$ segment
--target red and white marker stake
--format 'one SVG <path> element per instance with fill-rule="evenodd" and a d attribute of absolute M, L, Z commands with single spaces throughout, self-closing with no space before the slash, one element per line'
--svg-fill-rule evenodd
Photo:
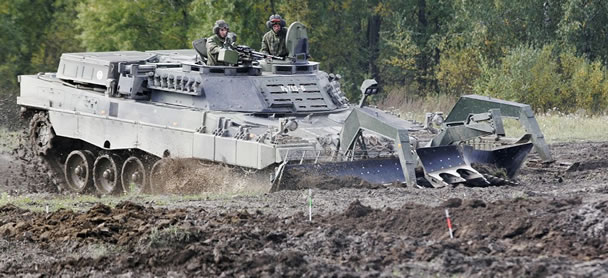
<path fill-rule="evenodd" d="M 453 238 L 453 234 L 452 225 L 450 217 L 448 210 L 449 209 L 445 209 L 445 213 L 447 221 L 448 228 L 449 230 L 450 238 L 454 239 Z"/>

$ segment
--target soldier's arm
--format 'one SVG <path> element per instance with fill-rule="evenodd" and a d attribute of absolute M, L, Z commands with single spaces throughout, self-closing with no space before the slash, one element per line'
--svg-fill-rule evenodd
<path fill-rule="evenodd" d="M 214 40 L 210 39 L 208 39 L 206 45 L 208 54 L 217 54 L 219 53 L 220 47 Z"/>
<path fill-rule="evenodd" d="M 260 51 L 261 52 L 266 54 L 270 54 L 269 49 L 268 43 L 267 42 L 267 38 L 266 33 L 263 37 L 262 42 L 262 47 Z"/>

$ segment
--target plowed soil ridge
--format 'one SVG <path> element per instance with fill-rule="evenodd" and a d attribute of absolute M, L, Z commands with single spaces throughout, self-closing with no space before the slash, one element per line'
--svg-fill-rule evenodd
<path fill-rule="evenodd" d="M 119 246 L 123 252 L 94 257 L 65 258 L 32 268 L 26 264 L 4 264 L 0 271 L 4 275 L 39 273 L 35 269 L 47 269 L 50 275 L 72 274 L 83 275 L 99 274 L 114 275 L 125 273 L 163 275 L 173 272 L 191 276 L 253 276 L 322 277 L 352 275 L 371 276 L 400 273 L 442 273 L 448 275 L 483 276 L 500 273 L 510 276 L 543 276 L 549 273 L 577 273 L 585 262 L 597 261 L 596 267 L 586 266 L 597 273 L 606 263 L 608 248 L 606 242 L 608 201 L 584 203 L 579 198 L 553 199 L 515 199 L 487 203 L 480 200 L 451 199 L 436 207 L 407 203 L 398 209 L 373 209 L 356 200 L 343 212 L 316 218 L 311 224 L 303 213 L 282 218 L 256 211 L 213 212 L 145 207 L 129 202 L 120 203 L 114 208 L 99 204 L 84 213 L 62 210 L 51 213 L 34 212 L 11 206 L 0 207 L 0 235 L 5 239 L 38 243 L 48 248 L 72 242 L 75 249 L 93 243 Z M 444 209 L 449 209 L 454 225 L 454 239 L 449 238 L 445 221 Z"/>

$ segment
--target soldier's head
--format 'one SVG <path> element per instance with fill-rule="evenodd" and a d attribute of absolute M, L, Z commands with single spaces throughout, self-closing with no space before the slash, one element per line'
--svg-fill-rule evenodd
<path fill-rule="evenodd" d="M 270 16 L 268 21 L 266 23 L 267 27 L 272 30 L 276 33 L 278 33 L 282 28 L 286 26 L 286 22 L 283 20 L 279 14 L 275 14 Z"/>
<path fill-rule="evenodd" d="M 229 31 L 229 25 L 223 20 L 217 20 L 213 28 L 213 33 L 216 34 L 222 38 L 226 38 L 227 35 Z"/>

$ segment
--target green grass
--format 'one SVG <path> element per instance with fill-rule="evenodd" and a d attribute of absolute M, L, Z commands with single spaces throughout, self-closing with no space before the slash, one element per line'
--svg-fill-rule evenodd
<path fill-rule="evenodd" d="M 198 236 L 199 232 L 195 231 L 189 231 L 182 228 L 174 225 L 170 225 L 169 227 L 161 228 L 155 227 L 147 237 L 141 239 L 143 244 L 148 247 L 157 248 L 175 247 L 177 245 L 186 244 L 190 242 Z"/>
<path fill-rule="evenodd" d="M 556 142 L 589 141 L 599 141 L 608 140 L 608 132 L 605 127 L 608 123 L 608 116 L 597 116 L 593 117 L 573 115 L 541 115 L 537 117 L 540 127 L 549 143 Z"/>
<path fill-rule="evenodd" d="M 34 211 L 46 211 L 48 205 L 49 212 L 52 212 L 61 209 L 82 210 L 87 209 L 96 203 L 102 203 L 114 206 L 121 201 L 126 200 L 124 197 L 104 197 L 100 198 L 90 195 L 28 195 L 12 196 L 4 192 L 0 196 L 0 206 L 11 204 L 21 208 L 28 209 Z"/>
<path fill-rule="evenodd" d="M 546 114 L 544 115 L 536 115 L 537 121 L 548 143 L 565 142 L 590 141 L 603 141 L 608 140 L 608 131 L 604 128 L 608 122 L 608 116 L 596 116 L 592 117 L 588 116 L 572 115 L 556 115 Z M 523 135 L 524 131 L 521 127 L 517 120 L 511 119 L 504 120 L 506 134 L 511 137 L 517 137 Z"/>
<path fill-rule="evenodd" d="M 166 206 L 175 203 L 208 200 L 225 200 L 233 198 L 237 196 L 249 196 L 253 194 L 245 193 L 241 194 L 215 193 L 205 193 L 189 195 L 149 195 L 145 194 L 141 195 L 136 195 L 104 196 L 100 197 L 89 195 L 72 194 L 68 195 L 55 195 L 35 194 L 15 196 L 10 196 L 7 192 L 0 193 L 0 207 L 6 205 L 11 204 L 24 209 L 41 212 L 46 211 L 48 205 L 48 211 L 51 212 L 61 209 L 69 209 L 75 211 L 85 211 L 98 203 L 114 207 L 119 203 L 125 201 L 131 201 L 136 203 L 153 205 L 154 206 Z"/>

